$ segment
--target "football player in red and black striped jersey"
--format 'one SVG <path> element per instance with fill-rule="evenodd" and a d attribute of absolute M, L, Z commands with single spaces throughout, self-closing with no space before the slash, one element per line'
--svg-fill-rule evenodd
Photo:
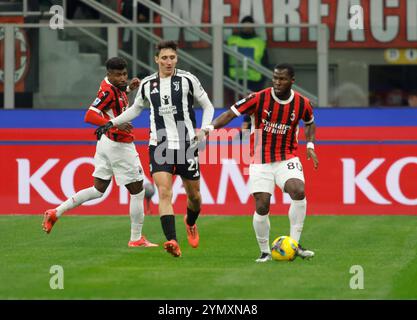
<path fill-rule="evenodd" d="M 63 213 L 80 205 L 87 201 L 100 198 L 103 196 L 109 185 L 113 175 L 119 186 L 124 185 L 130 193 L 130 202 L 129 209 L 131 224 L 131 235 L 128 247 L 153 247 L 157 246 L 146 239 L 142 234 L 142 229 L 144 221 L 144 210 L 143 206 L 144 194 L 143 183 L 144 175 L 139 156 L 133 142 L 134 138 L 131 123 L 124 123 L 109 130 L 105 135 L 98 137 L 96 152 L 94 159 L 94 186 L 81 190 L 54 209 L 50 209 L 45 212 L 42 226 L 45 233 L 50 233 L 53 226 Z M 128 83 L 127 63 L 123 58 L 115 57 L 106 61 L 107 76 L 101 82 L 96 98 L 90 106 L 85 115 L 85 121 L 96 126 L 100 126 L 124 112 L 128 107 L 129 102 L 126 93 L 139 87 L 141 81 L 135 77 Z"/>
<path fill-rule="evenodd" d="M 264 262 L 272 259 L 269 244 L 269 238 L 270 224 L 269 219 L 270 199 L 276 184 L 280 187 L 282 191 L 288 193 L 292 200 L 289 212 L 290 226 L 290 236 L 298 242 L 300 238 L 306 214 L 306 203 L 303 169 L 300 161 L 297 156 L 299 124 L 300 119 L 304 122 L 307 145 L 307 159 L 312 159 L 314 168 L 318 168 L 318 159 L 314 149 L 315 134 L 316 128 L 314 121 L 312 104 L 309 99 L 291 88 L 295 80 L 294 68 L 288 64 L 279 64 L 274 67 L 272 80 L 273 86 L 252 94 L 234 104 L 230 109 L 215 119 L 210 126 L 200 132 L 198 136 L 200 140 L 212 130 L 223 127 L 236 117 L 243 114 L 251 116 L 251 152 L 253 161 L 250 165 L 249 171 L 251 192 L 255 198 L 256 208 L 253 219 L 253 223 L 261 254 L 257 262 Z M 303 258 L 311 258 L 315 253 L 299 246 L 297 254 Z"/>

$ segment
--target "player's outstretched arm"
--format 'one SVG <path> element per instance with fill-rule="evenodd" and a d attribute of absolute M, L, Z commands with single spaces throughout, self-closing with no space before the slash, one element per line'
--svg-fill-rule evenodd
<path fill-rule="evenodd" d="M 210 131 L 224 127 L 226 125 L 232 120 L 238 116 L 231 110 L 229 110 L 224 112 L 219 116 L 213 120 L 212 124 L 201 130 L 197 136 L 198 140 L 198 141 L 202 141 L 203 138 L 208 135 Z"/>
<path fill-rule="evenodd" d="M 318 158 L 315 152 L 314 147 L 315 138 L 316 126 L 314 122 L 313 123 L 305 125 L 305 133 L 307 144 L 307 160 L 310 160 L 310 157 L 313 161 L 314 170 L 315 169 L 317 169 L 319 163 Z"/>

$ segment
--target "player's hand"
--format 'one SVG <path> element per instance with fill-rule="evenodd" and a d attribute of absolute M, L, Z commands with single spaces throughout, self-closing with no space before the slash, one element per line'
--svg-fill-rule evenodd
<path fill-rule="evenodd" d="M 129 121 L 128 123 L 124 123 L 117 126 L 118 129 L 122 131 L 124 131 L 128 133 L 130 133 L 132 131 L 133 127 L 131 123 Z"/>
<path fill-rule="evenodd" d="M 307 160 L 310 160 L 310 157 L 313 161 L 314 170 L 315 169 L 319 168 L 318 167 L 318 163 L 319 164 L 318 158 L 314 150 L 315 149 L 309 148 L 307 148 Z"/>
<path fill-rule="evenodd" d="M 140 79 L 135 77 L 135 78 L 132 79 L 129 85 L 130 92 L 131 91 L 132 91 L 138 88 L 140 84 Z"/>
<path fill-rule="evenodd" d="M 204 140 L 208 133 L 206 130 L 203 129 L 201 130 L 197 133 L 196 139 L 197 137 L 197 142 L 202 142 Z"/>
<path fill-rule="evenodd" d="M 100 140 L 101 136 L 106 133 L 109 129 L 113 127 L 113 123 L 110 121 L 104 125 L 99 127 L 95 130 L 95 135 L 96 133 L 97 140 Z"/>

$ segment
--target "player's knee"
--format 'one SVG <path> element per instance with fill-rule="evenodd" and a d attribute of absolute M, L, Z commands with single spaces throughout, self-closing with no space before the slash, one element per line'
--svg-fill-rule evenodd
<path fill-rule="evenodd" d="M 201 193 L 198 191 L 197 191 L 190 193 L 188 196 L 189 201 L 191 202 L 196 206 L 200 206 L 201 204 L 202 199 L 201 198 Z"/>
<path fill-rule="evenodd" d="M 267 215 L 269 212 L 270 207 L 268 203 L 257 203 L 256 206 L 256 212 L 260 215 Z"/>
<path fill-rule="evenodd" d="M 173 193 L 171 189 L 166 187 L 158 187 L 158 190 L 159 198 L 163 200 L 168 200 L 170 201 L 172 199 Z"/>
<path fill-rule="evenodd" d="M 297 187 L 289 193 L 291 198 L 291 199 L 296 200 L 301 200 L 305 198 L 305 192 L 304 187 Z"/>
<path fill-rule="evenodd" d="M 93 199 L 101 198 L 104 194 L 105 190 L 106 192 L 105 188 L 103 192 L 101 192 L 101 191 L 94 187 L 92 189 L 92 193 Z"/>

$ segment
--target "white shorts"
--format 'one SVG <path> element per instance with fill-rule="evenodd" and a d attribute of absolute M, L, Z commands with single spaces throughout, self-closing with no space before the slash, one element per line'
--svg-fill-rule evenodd
<path fill-rule="evenodd" d="M 103 134 L 97 143 L 96 152 L 94 157 L 95 169 L 92 175 L 95 177 L 105 180 L 110 180 L 114 174 L 116 182 L 118 186 L 129 184 L 133 182 L 140 181 L 144 179 L 143 171 L 139 157 L 135 147 L 134 143 L 125 143 L 112 141 Z"/>
<path fill-rule="evenodd" d="M 262 164 L 251 164 L 249 168 L 249 175 L 250 193 L 264 192 L 273 194 L 275 186 L 276 184 L 284 193 L 284 188 L 286 181 L 292 178 L 300 179 L 304 182 L 304 177 L 302 165 L 298 157 L 295 157 L 288 160 Z"/>

